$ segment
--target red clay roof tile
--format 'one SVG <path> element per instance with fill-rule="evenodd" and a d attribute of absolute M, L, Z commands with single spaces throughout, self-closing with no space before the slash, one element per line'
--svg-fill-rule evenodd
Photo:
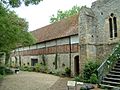
<path fill-rule="evenodd" d="M 32 36 L 35 36 L 37 40 L 37 43 L 46 41 L 59 38 L 66 37 L 72 35 L 78 34 L 78 20 L 79 14 L 72 16 L 68 18 L 62 20 L 46 26 L 38 29 L 34 31 L 30 32 L 34 35 Z"/>

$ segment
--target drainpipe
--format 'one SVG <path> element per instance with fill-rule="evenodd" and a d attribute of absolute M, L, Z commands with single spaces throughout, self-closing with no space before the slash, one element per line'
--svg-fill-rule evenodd
<path fill-rule="evenodd" d="M 55 69 L 58 69 L 58 58 L 57 45 L 57 39 L 55 40 L 56 44 L 55 47 L 56 45 L 56 50 L 55 63 Z"/>
<path fill-rule="evenodd" d="M 71 69 L 71 39 L 69 35 L 69 46 L 70 50 L 69 54 L 70 64 L 70 71 Z"/>

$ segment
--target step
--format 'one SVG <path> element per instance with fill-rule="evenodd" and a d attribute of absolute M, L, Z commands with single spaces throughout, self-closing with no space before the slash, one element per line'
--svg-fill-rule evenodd
<path fill-rule="evenodd" d="M 119 82 L 108 81 L 106 80 L 102 80 L 102 84 L 112 85 L 115 86 L 119 86 L 120 84 Z"/>
<path fill-rule="evenodd" d="M 116 66 L 120 66 L 120 63 L 116 63 Z"/>
<path fill-rule="evenodd" d="M 112 74 L 108 74 L 105 76 L 115 78 L 120 78 L 120 75 Z"/>
<path fill-rule="evenodd" d="M 116 71 L 110 71 L 110 73 L 118 75 L 120 75 L 120 72 Z"/>
<path fill-rule="evenodd" d="M 120 60 L 118 60 L 117 63 L 120 63 Z"/>
<path fill-rule="evenodd" d="M 114 63 L 118 64 L 116 63 L 120 64 L 120 61 L 118 61 Z"/>
<path fill-rule="evenodd" d="M 114 68 L 120 68 L 120 66 L 114 66 Z"/>
<path fill-rule="evenodd" d="M 116 71 L 120 72 L 120 68 L 113 68 L 112 71 Z"/>
<path fill-rule="evenodd" d="M 118 89 L 116 90 L 120 89 L 120 87 L 109 85 L 104 84 L 100 84 L 100 86 L 111 88 L 116 89 Z"/>
<path fill-rule="evenodd" d="M 115 78 L 109 77 L 105 77 L 104 80 L 116 82 L 120 82 L 120 78 Z"/>

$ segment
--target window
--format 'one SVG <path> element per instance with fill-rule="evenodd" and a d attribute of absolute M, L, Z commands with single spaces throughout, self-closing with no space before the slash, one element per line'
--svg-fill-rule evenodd
<path fill-rule="evenodd" d="M 117 37 L 117 26 L 116 17 L 113 18 L 114 24 L 114 36 Z"/>
<path fill-rule="evenodd" d="M 112 12 L 109 18 L 109 26 L 110 38 L 118 37 L 117 36 L 117 19 Z"/>
<path fill-rule="evenodd" d="M 109 26 L 110 34 L 110 38 L 114 37 L 113 36 L 113 31 L 112 22 L 112 18 L 109 18 Z"/>

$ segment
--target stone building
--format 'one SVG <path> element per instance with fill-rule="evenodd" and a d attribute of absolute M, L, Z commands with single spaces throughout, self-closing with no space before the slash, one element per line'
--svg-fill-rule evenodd
<path fill-rule="evenodd" d="M 119 42 L 120 38 L 120 4 L 120 0 L 98 0 L 94 2 L 93 1 L 91 8 L 83 7 L 82 6 L 79 18 L 79 25 L 78 23 L 79 31 L 79 37 L 80 53 L 79 51 L 80 59 L 80 66 L 84 65 L 85 62 L 86 64 L 87 59 L 96 59 L 102 61 L 110 54 L 116 44 Z"/>
<path fill-rule="evenodd" d="M 98 0 L 94 2 L 93 1 L 91 8 L 86 7 L 86 6 L 81 7 L 80 13 L 79 14 L 60 21 L 49 25 L 31 32 L 37 39 L 37 43 L 34 45 L 26 47 L 23 47 L 16 49 L 14 54 L 12 58 L 13 61 L 15 55 L 20 60 L 20 64 L 28 64 L 33 65 L 37 62 L 42 62 L 46 61 L 47 64 L 50 70 L 64 70 L 65 67 L 70 67 L 72 76 L 73 75 L 78 74 L 82 69 L 84 65 L 89 59 L 103 61 L 112 51 L 115 45 L 119 42 L 120 38 L 120 20 L 119 22 L 120 16 L 120 0 Z"/>
<path fill-rule="evenodd" d="M 19 61 L 18 64 L 21 65 L 29 65 L 34 66 L 36 62 L 37 63 L 46 63 L 47 66 L 49 70 L 53 71 L 57 70 L 58 71 L 64 72 L 65 68 L 71 68 L 72 72 L 73 70 L 72 74 L 79 73 L 79 54 L 78 52 L 79 48 L 78 43 L 79 45 L 78 28 L 78 16 L 80 15 L 77 15 L 73 16 L 55 23 L 49 25 L 36 30 L 31 32 L 36 38 L 37 39 L 37 43 L 31 46 L 17 48 L 17 49 L 13 51 L 12 59 L 14 62 L 16 57 Z"/>

